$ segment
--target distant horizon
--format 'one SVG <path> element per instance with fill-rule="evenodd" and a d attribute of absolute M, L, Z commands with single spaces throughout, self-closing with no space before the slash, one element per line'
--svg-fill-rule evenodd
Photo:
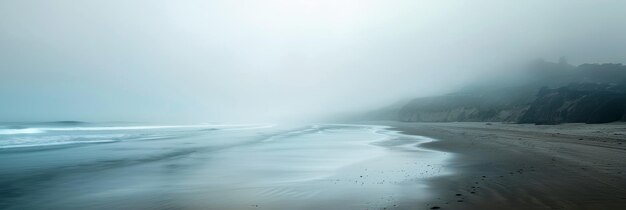
<path fill-rule="evenodd" d="M 112 120 L 99 120 L 95 119 L 87 120 L 65 119 L 35 120 L 37 119 L 21 120 L 6 120 L 0 121 L 0 123 L 44 123 L 67 122 L 94 123 L 152 123 L 150 124 L 159 123 L 191 123 L 189 124 L 220 122 L 245 123 L 277 122 L 332 122 L 342 118 L 333 118 L 332 116 L 348 114 L 348 115 L 355 114 L 361 114 L 390 106 L 403 100 L 411 100 L 416 98 L 420 98 L 420 96 L 406 96 L 406 99 L 398 99 L 394 101 L 390 101 L 385 105 L 374 107 L 364 108 L 360 110 L 356 110 L 331 113 L 326 113 L 315 118 L 311 119 L 287 118 L 261 121 L 231 120 L 226 120 L 218 121 L 209 119 L 205 120 L 195 120 L 181 119 L 177 120 L 165 119 L 139 120 L 126 119 L 120 120 L 110 119 Z M 574 64 L 570 62 L 565 57 L 561 57 L 556 60 L 549 60 L 541 58 L 536 58 L 532 60 L 528 60 L 528 62 L 535 61 L 542 61 L 542 62 L 558 64 L 563 58 L 566 63 L 575 67 L 586 65 L 625 65 L 622 63 L 614 63 L 610 62 L 606 63 L 586 63 Z M 468 81 L 465 86 L 474 84 L 478 81 Z M 453 93 L 459 90 L 450 90 L 452 91 L 440 93 L 442 94 Z M 464 86 L 459 86 L 460 90 Z M 433 95 L 439 95 L 438 93 Z"/>
<path fill-rule="evenodd" d="M 560 0 L 547 2 L 538 0 L 507 2 L 493 0 L 461 1 L 393 0 L 389 1 L 363 0 L 276 0 L 235 2 L 226 0 L 202 1 L 95 1 L 10 0 L 0 2 L 0 92 L 0 121 L 45 121 L 70 119 L 90 121 L 300 121 L 323 120 L 334 115 L 372 110 L 409 98 L 437 95 L 455 91 L 476 80 L 490 75 L 512 71 L 521 64 L 537 58 L 556 60 L 564 56 L 572 64 L 613 62 L 626 63 L 626 27 L 622 20 L 626 19 L 626 2 L 616 1 L 601 3 L 590 0 L 574 1 Z"/>

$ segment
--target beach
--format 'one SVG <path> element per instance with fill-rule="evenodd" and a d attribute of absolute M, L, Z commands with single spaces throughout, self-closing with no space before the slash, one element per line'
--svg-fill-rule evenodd
<path fill-rule="evenodd" d="M 623 209 L 626 204 L 626 123 L 598 124 L 572 124 L 550 125 L 515 124 L 474 122 L 470 123 L 410 123 L 386 122 L 380 124 L 388 124 L 405 133 L 422 135 L 440 140 L 421 145 L 426 148 L 454 153 L 454 157 L 445 165 L 454 173 L 450 175 L 432 178 L 429 183 L 429 191 L 438 197 L 431 202 L 443 209 Z"/>
<path fill-rule="evenodd" d="M 275 125 L 228 125 L 146 126 L 73 124 L 51 125 L 47 124 L 5 128 L 0 154 L 0 209 L 343 209 L 427 209 L 432 207 L 430 201 L 435 199 L 429 189 L 428 179 L 453 173 L 443 166 L 453 157 L 450 153 L 421 148 L 419 145 L 435 140 L 427 137 L 402 134 L 385 126 L 349 124 Z"/>
<path fill-rule="evenodd" d="M 378 121 L 350 124 L 276 125 L 272 124 L 155 126 L 75 124 L 15 126 L 3 130 L 0 154 L 0 209 L 342 209 L 611 209 L 626 207 L 626 180 L 623 174 L 626 170 L 626 123 L 595 125 L 579 124 L 545 125 L 490 123 L 409 123 Z"/>

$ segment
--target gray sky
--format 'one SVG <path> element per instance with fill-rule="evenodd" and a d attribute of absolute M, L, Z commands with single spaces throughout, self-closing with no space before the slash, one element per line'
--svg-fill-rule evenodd
<path fill-rule="evenodd" d="M 442 93 L 453 90 L 464 83 L 496 70 L 503 71 L 502 65 L 543 57 L 551 61 L 565 55 L 574 64 L 589 62 L 626 62 L 626 1 L 591 0 L 587 1 L 504 1 L 500 0 L 486 1 L 351 0 L 165 1 L 152 0 L 138 1 L 64 1 L 2 0 L 0 7 L 0 121 L 67 120 L 107 121 L 114 120 L 149 121 L 273 121 L 287 118 L 308 117 L 337 112 L 364 110 L 393 103 L 398 99 Z"/>

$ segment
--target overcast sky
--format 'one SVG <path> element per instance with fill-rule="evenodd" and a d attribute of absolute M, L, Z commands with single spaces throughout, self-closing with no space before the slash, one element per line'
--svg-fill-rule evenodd
<path fill-rule="evenodd" d="M 188 121 L 199 122 L 222 121 L 268 121 L 374 108 L 390 104 L 400 99 L 449 92 L 469 81 L 500 68 L 503 64 L 539 58 L 554 60 L 566 55 L 572 63 L 626 62 L 626 1 L 576 0 L 548 1 L 542 0 L 494 1 L 342 0 L 285 0 L 161 1 L 155 0 L 133 1 L 64 1 L 2 0 L 0 7 L 0 121 L 82 120 L 93 121 Z"/>

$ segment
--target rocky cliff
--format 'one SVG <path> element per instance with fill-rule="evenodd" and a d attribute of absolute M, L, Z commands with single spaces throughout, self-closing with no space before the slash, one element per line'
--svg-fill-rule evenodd
<path fill-rule="evenodd" d="M 574 66 L 564 63 L 537 62 L 532 68 L 527 71 L 528 75 L 523 84 L 514 87 L 494 86 L 479 88 L 469 88 L 452 94 L 414 99 L 396 109 L 385 109 L 385 116 L 394 118 L 401 121 L 418 122 L 488 121 L 497 121 L 523 123 L 550 124 L 565 123 L 602 123 L 626 120 L 626 66 L 619 64 L 586 64 L 578 66 Z"/>
<path fill-rule="evenodd" d="M 623 120 L 626 108 L 626 89 L 624 86 L 615 84 L 603 84 L 580 83 L 576 84 L 571 84 L 567 86 L 553 89 L 544 88 L 539 91 L 535 100 L 530 104 L 528 110 L 516 121 L 520 123 L 550 124 L 565 123 L 604 123 Z"/>

